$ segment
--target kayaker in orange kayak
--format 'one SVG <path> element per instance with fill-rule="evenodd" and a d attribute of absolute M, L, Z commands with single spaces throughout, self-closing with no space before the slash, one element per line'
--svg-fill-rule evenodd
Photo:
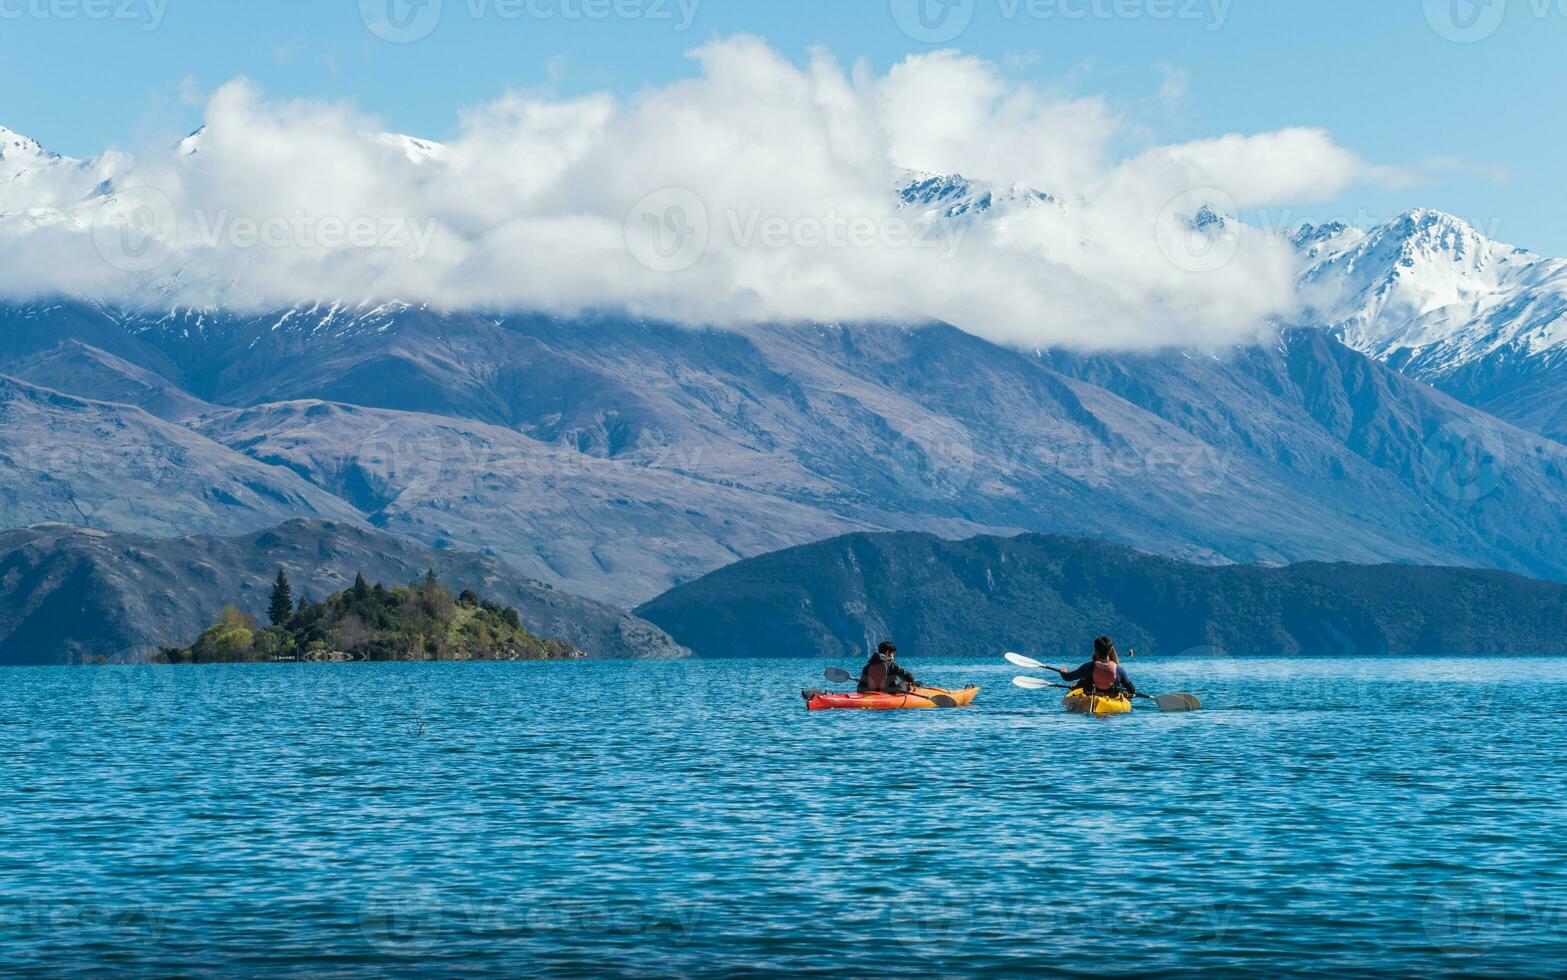
<path fill-rule="evenodd" d="M 1076 682 L 1073 689 L 1096 695 L 1109 697 L 1123 694 L 1129 698 L 1136 695 L 1135 687 L 1119 662 L 1119 656 L 1109 637 L 1101 636 L 1094 641 L 1094 655 L 1091 661 L 1072 671 L 1057 669 L 1063 681 Z"/>
<path fill-rule="evenodd" d="M 862 670 L 858 684 L 858 693 L 906 693 L 917 685 L 916 677 L 895 662 L 896 648 L 891 642 L 883 641 Z"/>

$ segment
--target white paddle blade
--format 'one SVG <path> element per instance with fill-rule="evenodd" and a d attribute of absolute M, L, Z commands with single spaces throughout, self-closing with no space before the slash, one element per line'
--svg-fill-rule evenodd
<path fill-rule="evenodd" d="M 1200 701 L 1193 696 L 1186 694 L 1162 694 L 1152 698 L 1163 712 L 1183 712 L 1197 710 L 1201 707 Z"/>
<path fill-rule="evenodd" d="M 1020 654 L 1012 652 L 1008 652 L 1004 654 L 1004 659 L 1015 666 L 1030 669 L 1048 669 L 1043 663 Z"/>
<path fill-rule="evenodd" d="M 1052 683 L 1041 678 L 1028 677 L 1024 676 L 1015 676 L 1012 681 L 1013 684 L 1021 688 L 1032 690 L 1038 690 L 1053 687 Z"/>

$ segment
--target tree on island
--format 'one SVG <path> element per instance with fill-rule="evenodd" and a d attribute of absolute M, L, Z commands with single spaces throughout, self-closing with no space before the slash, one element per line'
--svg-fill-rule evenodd
<path fill-rule="evenodd" d="M 189 648 L 163 648 L 161 654 L 166 661 L 187 663 L 368 660 L 372 661 L 562 659 L 582 655 L 566 642 L 541 638 L 526 629 L 516 609 L 487 600 L 466 589 L 459 599 L 440 583 L 433 571 L 407 585 L 389 588 L 381 583 L 369 584 L 360 573 L 351 588 L 328 596 L 325 601 L 304 603 L 296 611 L 292 607 L 292 591 L 281 568 L 269 610 L 275 624 L 260 630 L 254 619 L 229 606 L 224 608 L 215 624 L 201 634 Z"/>
<path fill-rule="evenodd" d="M 294 611 L 291 586 L 282 567 L 279 567 L 276 580 L 272 590 L 268 611 L 270 621 L 273 626 L 283 626 L 292 618 Z"/>

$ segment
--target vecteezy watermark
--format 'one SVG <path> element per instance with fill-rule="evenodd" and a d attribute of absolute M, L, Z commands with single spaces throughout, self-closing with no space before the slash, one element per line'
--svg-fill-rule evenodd
<path fill-rule="evenodd" d="M 1204 187 L 1186 191 L 1172 199 L 1155 218 L 1154 231 L 1158 247 L 1166 259 L 1177 268 L 1190 273 L 1208 273 L 1222 268 L 1233 259 L 1240 247 L 1241 228 L 1237 218 L 1238 208 L 1233 197 L 1220 188 Z"/>
<path fill-rule="evenodd" d="M 966 433 L 960 430 L 949 433 L 923 433 L 917 438 L 903 434 L 895 439 L 890 449 L 888 469 L 895 483 L 907 494 L 926 500 L 959 498 L 974 480 L 978 457 Z"/>
<path fill-rule="evenodd" d="M 321 250 L 370 249 L 401 252 L 418 261 L 426 255 L 439 229 L 437 220 L 391 215 L 317 215 L 298 209 L 289 214 L 265 215 L 235 214 L 226 210 L 197 210 L 181 216 L 168 196 L 152 187 L 132 187 L 115 194 L 95 210 L 90 228 L 93 244 L 101 258 L 113 268 L 132 273 L 151 272 L 166 264 L 184 232 L 190 233 L 186 243 L 198 248 L 247 250 L 256 248 Z"/>
<path fill-rule="evenodd" d="M 1454 877 L 1440 883 L 1428 897 L 1422 912 L 1426 936 L 1444 953 L 1450 955 L 1479 955 L 1493 950 L 1508 935 L 1509 902 L 1506 890 L 1495 881 L 1480 875 Z M 1522 934 L 1524 914 L 1515 912 L 1515 924 Z"/>
<path fill-rule="evenodd" d="M 937 894 L 926 896 L 905 895 L 892 904 L 891 930 L 898 943 L 913 956 L 928 960 L 949 960 L 963 951 L 975 930 L 977 913 L 975 899 L 959 885 L 954 885 Z"/>
<path fill-rule="evenodd" d="M 1456 502 L 1472 502 L 1482 499 L 1497 489 L 1505 473 L 1507 450 L 1499 431 L 1494 427 L 1472 419 L 1457 418 L 1444 423 L 1428 436 L 1422 447 L 1422 459 L 1429 477 L 1438 493 Z"/>
<path fill-rule="evenodd" d="M 966 31 L 974 16 L 976 0 L 891 0 L 892 15 L 899 28 L 914 41 L 931 44 L 945 43 L 954 40 Z"/>
<path fill-rule="evenodd" d="M 1146 20 L 1199 22 L 1210 32 L 1221 30 L 1227 20 L 1233 0 L 890 0 L 892 17 L 900 29 L 913 40 L 931 45 L 953 42 L 969 28 L 981 3 L 994 6 L 996 16 L 1003 21 L 1074 22 L 1086 20 Z"/>
<path fill-rule="evenodd" d="M 452 0 L 360 0 L 360 15 L 367 28 L 379 38 L 392 43 L 409 43 L 425 39 L 435 31 L 451 1 L 453 10 L 476 20 L 492 19 L 503 22 L 595 22 L 612 20 L 637 21 L 666 25 L 676 32 L 689 31 L 696 18 L 702 0 L 463 0 L 460 5 Z"/>
<path fill-rule="evenodd" d="M 667 187 L 650 193 L 634 204 L 625 217 L 623 231 L 625 244 L 631 255 L 641 264 L 657 272 L 679 272 L 695 266 L 707 252 L 711 231 L 707 208 L 697 193 L 685 188 Z"/>
<path fill-rule="evenodd" d="M 161 25 L 171 0 L 0 0 L 0 21 L 29 19 L 67 21 L 82 20 L 138 23 L 145 32 L 157 30 Z"/>
<path fill-rule="evenodd" d="M 966 226 L 958 222 L 914 220 L 901 214 L 851 215 L 829 207 L 816 214 L 770 214 L 759 208 L 722 210 L 716 224 L 701 197 L 687 188 L 667 187 L 644 196 L 626 214 L 623 230 L 626 248 L 641 265 L 658 272 L 681 272 L 698 264 L 717 240 L 721 246 L 740 250 L 905 249 L 933 250 L 941 260 L 954 259 L 967 232 Z"/>
<path fill-rule="evenodd" d="M 901 215 L 844 215 L 829 206 L 819 215 L 766 215 L 759 209 L 727 210 L 725 226 L 732 243 L 739 248 L 783 249 L 792 247 L 807 250 L 826 249 L 936 249 L 943 260 L 954 259 L 966 232 L 966 226 L 956 222 L 938 221 L 913 221 Z"/>
<path fill-rule="evenodd" d="M 403 252 L 416 261 L 426 255 L 438 229 L 435 219 L 422 220 L 406 216 L 359 216 L 315 215 L 300 209 L 288 215 L 255 216 L 233 214 L 225 210 L 214 212 L 197 211 L 193 215 L 193 230 L 199 243 L 208 248 L 224 247 L 243 250 L 256 248 L 353 249 L 373 249 Z"/>
<path fill-rule="evenodd" d="M 437 891 L 421 884 L 404 889 L 386 888 L 367 896 L 359 908 L 358 921 L 361 935 L 369 946 L 385 956 L 417 957 L 456 937 L 481 937 L 488 946 L 568 943 L 590 937 L 632 938 L 655 946 L 680 947 L 690 943 L 703 911 L 701 907 L 679 901 L 599 903 L 548 896 L 528 895 L 446 901 Z"/>
<path fill-rule="evenodd" d="M 1453 43 L 1470 44 L 1487 40 L 1496 34 L 1511 16 L 1527 16 L 1538 22 L 1554 19 L 1567 21 L 1567 0 L 1423 0 L 1424 15 L 1429 26 L 1439 36 Z"/>
<path fill-rule="evenodd" d="M 1507 0 L 1423 0 L 1424 15 L 1431 29 L 1446 40 L 1463 44 L 1479 42 L 1493 36 L 1501 27 L 1507 16 Z"/>
<path fill-rule="evenodd" d="M 428 952 L 441 938 L 443 917 L 439 896 L 428 887 L 416 886 L 409 889 L 384 889 L 367 896 L 360 906 L 358 919 L 361 935 L 371 947 L 384 954 L 399 956 L 413 956 Z"/>
<path fill-rule="evenodd" d="M 857 933 L 879 942 L 884 931 L 909 954 L 921 960 L 953 962 L 971 947 L 997 934 L 1011 937 L 1013 941 L 1045 948 L 1055 948 L 1061 936 L 1095 934 L 1105 939 L 1129 942 L 1152 936 L 1192 945 L 1222 942 L 1235 925 L 1235 907 L 1214 904 L 1180 905 L 1156 902 L 1097 902 L 1069 908 L 1054 904 L 1047 898 L 979 899 L 951 883 L 925 892 L 910 889 L 888 901 L 885 920 L 857 921 L 852 924 Z"/>
<path fill-rule="evenodd" d="M 122 271 L 136 273 L 155 270 L 170 258 L 178 232 L 178 220 L 172 201 L 157 189 L 149 187 L 132 187 L 121 191 L 99 206 L 94 213 L 90 228 L 91 238 L 98 253 L 109 265 Z"/>
<path fill-rule="evenodd" d="M 148 904 L 106 905 L 70 899 L 52 900 L 35 899 L 25 903 L 13 905 L 0 911 L 0 932 L 38 936 L 68 937 L 79 940 L 86 935 L 134 937 L 156 940 L 163 935 L 170 914 L 169 910 Z"/>

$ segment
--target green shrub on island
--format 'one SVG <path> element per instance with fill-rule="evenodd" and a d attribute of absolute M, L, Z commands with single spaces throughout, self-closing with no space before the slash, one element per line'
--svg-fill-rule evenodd
<path fill-rule="evenodd" d="M 467 589 L 455 597 L 438 582 L 432 570 L 424 579 L 402 587 L 370 586 L 360 574 L 352 587 L 317 603 L 303 597 L 294 608 L 287 579 L 280 569 L 268 611 L 274 625 L 265 627 L 233 605 L 225 606 L 214 623 L 187 648 L 163 648 L 161 658 L 169 662 L 200 663 L 307 661 L 437 661 L 566 659 L 583 655 L 565 642 L 540 638 L 527 631 L 515 609 L 500 606 Z"/>

